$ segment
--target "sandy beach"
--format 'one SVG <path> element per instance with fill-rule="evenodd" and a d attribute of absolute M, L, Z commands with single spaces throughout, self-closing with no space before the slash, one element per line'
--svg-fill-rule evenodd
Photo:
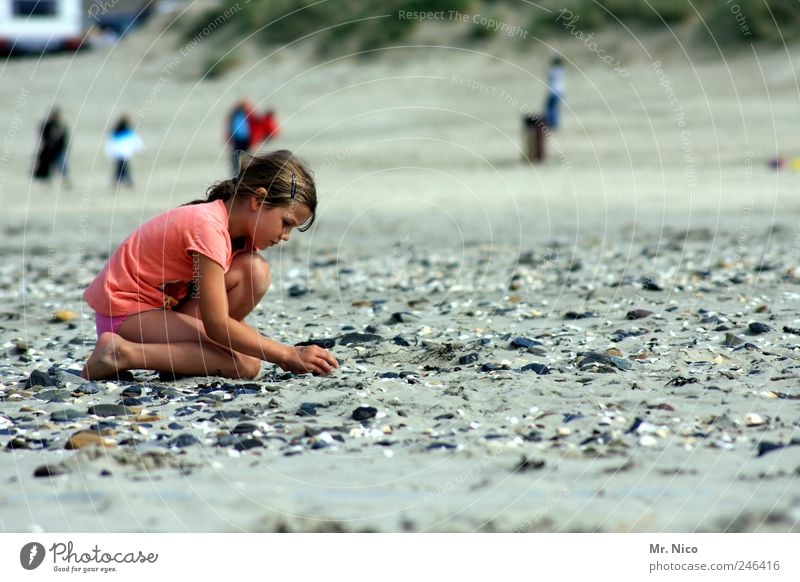
<path fill-rule="evenodd" d="M 621 41 L 611 32 L 597 41 L 625 62 L 625 78 L 568 36 L 557 47 L 567 58 L 567 88 L 563 124 L 548 140 L 549 160 L 536 167 L 522 161 L 521 112 L 542 106 L 548 48 L 500 39 L 478 50 L 427 44 L 423 27 L 417 46 L 389 49 L 374 57 L 314 59 L 304 47 L 249 53 L 247 63 L 216 80 L 198 80 L 199 54 L 180 52 L 181 42 L 163 14 L 116 46 L 70 55 L 0 61 L 3 115 L 0 121 L 0 343 L 0 532 L 520 531 L 525 532 L 796 532 L 800 527 L 800 318 L 799 173 L 767 167 L 770 157 L 800 155 L 800 139 L 793 125 L 799 92 L 791 51 L 774 47 L 690 53 L 665 33 Z M 198 378 L 169 379 L 141 370 L 119 381 L 85 382 L 77 376 L 96 339 L 93 315 L 80 296 L 115 246 L 145 219 L 197 197 L 229 171 L 222 122 L 232 102 L 244 96 L 277 110 L 283 133 L 271 146 L 294 150 L 315 169 L 321 206 L 316 227 L 267 252 L 274 284 L 249 321 L 263 334 L 287 343 L 329 338 L 342 366 L 330 377 L 294 376 L 266 363 L 257 381 Z M 72 133 L 70 164 L 73 188 L 32 183 L 28 176 L 39 124 L 53 101 L 59 104 Z M 102 141 L 114 118 L 130 113 L 147 148 L 131 163 L 136 187 L 114 193 Z"/>

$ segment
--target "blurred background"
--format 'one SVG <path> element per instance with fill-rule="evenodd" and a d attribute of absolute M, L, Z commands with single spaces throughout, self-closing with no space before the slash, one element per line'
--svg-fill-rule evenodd
<path fill-rule="evenodd" d="M 253 151 L 288 147 L 315 167 L 324 215 L 317 232 L 332 246 L 408 236 L 450 242 L 524 238 L 640 224 L 738 223 L 755 217 L 786 218 L 798 207 L 794 194 L 800 162 L 800 140 L 794 127 L 800 90 L 794 66 L 800 14 L 793 0 L 560 0 L 403 0 L 378 2 L 274 0 L 8 0 L 0 17 L 0 101 L 4 110 L 0 125 L 0 206 L 10 229 L 41 222 L 62 245 L 75 245 L 75 223 L 92 223 L 91 233 L 112 245 L 144 218 L 201 195 L 211 183 L 230 175 L 231 155 L 227 124 L 235 107 L 243 103 L 260 117 L 272 110 L 279 130 L 251 145 Z M 46 118 L 57 107 L 68 136 L 66 182 L 55 169 L 47 179 L 32 180 Z M 144 146 L 129 160 L 133 186 L 118 189 L 107 140 L 124 115 Z M 544 112 L 556 82 L 560 123 L 543 135 L 544 158 L 530 164 L 524 116 Z M 555 57 L 562 59 L 557 81 L 551 75 Z"/>

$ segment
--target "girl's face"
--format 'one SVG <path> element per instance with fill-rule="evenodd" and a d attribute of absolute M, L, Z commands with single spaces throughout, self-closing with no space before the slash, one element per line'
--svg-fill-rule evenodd
<path fill-rule="evenodd" d="M 260 250 L 276 245 L 282 241 L 288 241 L 292 229 L 306 222 L 310 217 L 311 211 L 304 203 L 298 203 L 288 206 L 271 207 L 260 204 L 256 197 L 250 197 L 250 207 L 252 220 L 249 235 L 254 246 Z"/>

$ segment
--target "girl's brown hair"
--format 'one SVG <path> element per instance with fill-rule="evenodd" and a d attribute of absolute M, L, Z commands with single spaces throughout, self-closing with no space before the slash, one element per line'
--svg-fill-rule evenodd
<path fill-rule="evenodd" d="M 259 155 L 241 154 L 238 174 L 235 178 L 218 182 L 208 188 L 205 199 L 196 200 L 187 204 L 197 204 L 222 200 L 226 202 L 236 197 L 253 196 L 258 198 L 262 204 L 272 207 L 293 205 L 299 203 L 305 204 L 310 210 L 310 218 L 297 229 L 304 232 L 311 227 L 315 219 L 317 200 L 315 184 L 312 173 L 303 162 L 287 150 L 279 150 Z M 267 190 L 266 196 L 258 191 L 259 187 Z"/>

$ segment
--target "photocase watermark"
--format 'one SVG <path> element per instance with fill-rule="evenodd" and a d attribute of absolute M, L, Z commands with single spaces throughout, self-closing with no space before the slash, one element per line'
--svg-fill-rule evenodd
<path fill-rule="evenodd" d="M 528 115 L 535 110 L 529 105 L 521 101 L 515 97 L 509 92 L 496 86 L 474 79 L 457 74 L 453 74 L 451 81 L 453 84 L 497 98 L 504 104 L 513 108 L 523 115 Z M 572 166 L 560 141 L 553 133 L 549 127 L 545 125 L 542 129 L 545 136 L 551 140 L 555 152 L 562 166 L 566 169 L 570 169 Z"/>
<path fill-rule="evenodd" d="M 207 24 L 186 43 L 179 49 L 170 62 L 162 68 L 160 76 L 152 87 L 140 108 L 135 115 L 138 119 L 142 119 L 157 101 L 161 92 L 169 79 L 184 61 L 201 42 L 234 16 L 242 10 L 242 5 L 250 4 L 250 0 L 243 0 L 228 8 L 221 14 Z"/>
<path fill-rule="evenodd" d="M 488 464 L 499 454 L 500 450 L 493 450 L 483 456 L 478 464 L 473 465 L 468 469 L 460 473 L 454 478 L 447 481 L 432 491 L 427 492 L 424 496 L 424 501 L 427 503 L 432 501 L 441 496 L 453 493 L 458 485 L 462 485 L 468 481 L 482 474 Z"/>
<path fill-rule="evenodd" d="M 491 31 L 498 32 L 509 37 L 515 37 L 523 39 L 528 39 L 530 35 L 529 31 L 518 25 L 513 24 L 480 14 L 467 14 L 456 10 L 424 11 L 420 11 L 398 10 L 397 16 L 399 20 L 410 21 L 422 21 L 426 20 L 439 21 L 452 21 L 470 23 L 483 27 Z"/>
<path fill-rule="evenodd" d="M 17 97 L 10 117 L 9 128 L 6 134 L 0 149 L 0 209 L 5 198 L 5 185 L 7 178 L 7 170 L 14 143 L 22 121 L 23 116 L 23 112 L 27 109 L 29 102 L 30 91 L 22 87 Z"/>
<path fill-rule="evenodd" d="M 621 61 L 608 54 L 606 50 L 600 47 L 594 39 L 594 33 L 585 35 L 583 31 L 575 27 L 580 20 L 580 16 L 575 14 L 567 8 L 561 8 L 555 22 L 560 22 L 571 35 L 582 42 L 588 50 L 596 54 L 598 59 L 614 70 L 622 77 L 627 77 L 631 74 L 628 70 L 621 66 Z"/>
<path fill-rule="evenodd" d="M 736 243 L 736 254 L 733 260 L 738 262 L 746 255 L 748 248 L 747 242 L 752 230 L 751 223 L 751 217 L 753 209 L 752 195 L 753 189 L 753 171 L 752 166 L 754 153 L 751 149 L 746 152 L 745 163 L 744 188 L 746 193 L 750 195 L 750 199 L 746 201 L 744 208 L 742 209 L 743 217 Z"/>
<path fill-rule="evenodd" d="M 26 570 L 34 570 L 40 566 L 44 560 L 46 555 L 45 549 L 43 545 L 37 542 L 30 542 L 23 546 L 20 552 L 20 565 Z"/>
<path fill-rule="evenodd" d="M 33 542 L 25 544 L 20 551 L 20 565 L 27 570 L 33 570 L 41 566 L 48 555 L 52 558 L 52 568 L 54 572 L 65 573 L 106 573 L 119 572 L 118 565 L 147 564 L 153 564 L 157 562 L 160 554 L 151 552 L 146 553 L 141 550 L 133 551 L 106 551 L 97 545 L 86 551 L 77 550 L 72 540 L 65 543 L 59 542 L 53 543 L 47 551 L 41 543 Z"/>
<path fill-rule="evenodd" d="M 548 499 L 546 503 L 542 506 L 528 519 L 517 527 L 514 531 L 514 533 L 526 533 L 541 523 L 547 516 L 549 512 L 557 503 L 561 499 L 569 495 L 572 491 L 571 487 L 564 486 L 559 489 L 558 494 Z"/>
<path fill-rule="evenodd" d="M 687 181 L 687 188 L 691 194 L 695 188 L 697 180 L 696 160 L 694 159 L 692 143 L 692 136 L 691 131 L 687 128 L 685 111 L 667 75 L 664 70 L 660 61 L 655 61 L 651 65 L 656 74 L 659 84 L 664 90 L 669 103 L 672 107 L 673 114 L 677 128 L 680 129 L 680 148 L 684 163 L 684 171 Z"/>
<path fill-rule="evenodd" d="M 752 31 L 748 23 L 747 17 L 744 14 L 740 5 L 732 0 L 726 0 L 726 4 L 730 12 L 739 26 L 742 34 L 745 36 L 752 36 Z"/>
<path fill-rule="evenodd" d="M 87 10 L 89 16 L 96 19 L 98 16 L 102 16 L 108 14 L 119 2 L 119 0 L 94 0 L 90 5 Z"/>
<path fill-rule="evenodd" d="M 367 150 L 368 146 L 367 142 L 359 142 L 354 144 L 350 144 L 343 148 L 336 151 L 335 154 L 327 156 L 322 163 L 316 166 L 314 171 L 317 176 L 332 168 L 337 164 L 352 156 L 363 152 Z"/>

